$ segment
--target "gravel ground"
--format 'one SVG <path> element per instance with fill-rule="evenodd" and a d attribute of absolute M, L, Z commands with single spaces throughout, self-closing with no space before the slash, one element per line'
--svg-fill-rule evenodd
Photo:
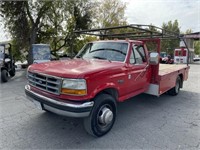
<path fill-rule="evenodd" d="M 117 119 L 113 128 L 110 133 L 100 138 L 95 138 L 87 134 L 84 130 L 82 122 L 82 119 L 77 119 L 64 117 L 38 110 L 34 105 L 25 98 L 24 89 L 24 85 L 26 84 L 25 71 L 18 71 L 15 77 L 11 79 L 8 83 L 1 84 L 0 89 L 0 149 L 200 149 L 200 63 L 191 65 L 191 67 L 188 81 L 184 82 L 184 87 L 178 96 L 173 97 L 165 94 L 158 98 L 144 94 L 135 97 L 119 105 Z"/>

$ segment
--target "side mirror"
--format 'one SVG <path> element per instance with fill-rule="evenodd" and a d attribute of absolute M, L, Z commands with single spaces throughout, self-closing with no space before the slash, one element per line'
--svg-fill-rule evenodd
<path fill-rule="evenodd" d="M 159 54 L 157 52 L 153 52 L 151 53 L 150 54 L 150 60 L 149 61 L 151 65 L 157 65 L 159 62 Z"/>
<path fill-rule="evenodd" d="M 11 61 L 11 59 L 10 58 L 6 58 L 5 61 L 7 63 Z"/>

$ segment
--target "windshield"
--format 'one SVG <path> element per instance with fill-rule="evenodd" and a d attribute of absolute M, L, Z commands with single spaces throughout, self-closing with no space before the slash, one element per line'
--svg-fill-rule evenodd
<path fill-rule="evenodd" d="M 43 45 L 34 45 L 32 49 L 33 55 L 33 59 L 36 60 L 50 60 L 50 59 L 51 53 L 50 55 L 50 50 L 49 46 Z"/>
<path fill-rule="evenodd" d="M 106 42 L 96 42 L 92 43 L 89 43 L 85 45 L 81 51 L 77 54 L 76 58 L 91 59 L 103 59 L 111 61 L 118 61 L 123 62 L 125 59 L 127 52 L 128 47 L 128 43 Z"/>
<path fill-rule="evenodd" d="M 162 57 L 167 57 L 167 53 L 165 52 L 161 52 L 160 55 Z"/>

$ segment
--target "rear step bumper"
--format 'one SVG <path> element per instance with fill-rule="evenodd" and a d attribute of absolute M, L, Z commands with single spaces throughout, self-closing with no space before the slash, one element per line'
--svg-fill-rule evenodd
<path fill-rule="evenodd" d="M 26 85 L 25 88 L 25 92 L 28 99 L 35 103 L 39 104 L 40 107 L 41 105 L 41 109 L 49 111 L 57 114 L 60 115 L 71 117 L 85 117 L 89 116 L 90 113 L 94 104 L 94 102 L 92 101 L 80 103 L 74 103 L 67 101 L 61 101 L 57 100 L 47 97 L 46 97 L 31 90 L 30 86 L 28 85 Z"/>

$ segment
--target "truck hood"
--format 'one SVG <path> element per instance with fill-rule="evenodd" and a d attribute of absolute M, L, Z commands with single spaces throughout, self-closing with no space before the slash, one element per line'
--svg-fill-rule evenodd
<path fill-rule="evenodd" d="M 105 71 L 110 71 L 116 68 L 120 68 L 125 64 L 121 62 L 110 62 L 106 60 L 102 60 L 92 59 L 88 60 L 78 59 L 71 59 L 73 60 L 69 60 L 55 61 L 37 64 L 34 64 L 29 67 L 29 71 L 34 72 L 36 72 L 51 75 L 66 78 L 82 78 L 87 77 L 87 75 L 104 72 L 105 74 Z"/>

